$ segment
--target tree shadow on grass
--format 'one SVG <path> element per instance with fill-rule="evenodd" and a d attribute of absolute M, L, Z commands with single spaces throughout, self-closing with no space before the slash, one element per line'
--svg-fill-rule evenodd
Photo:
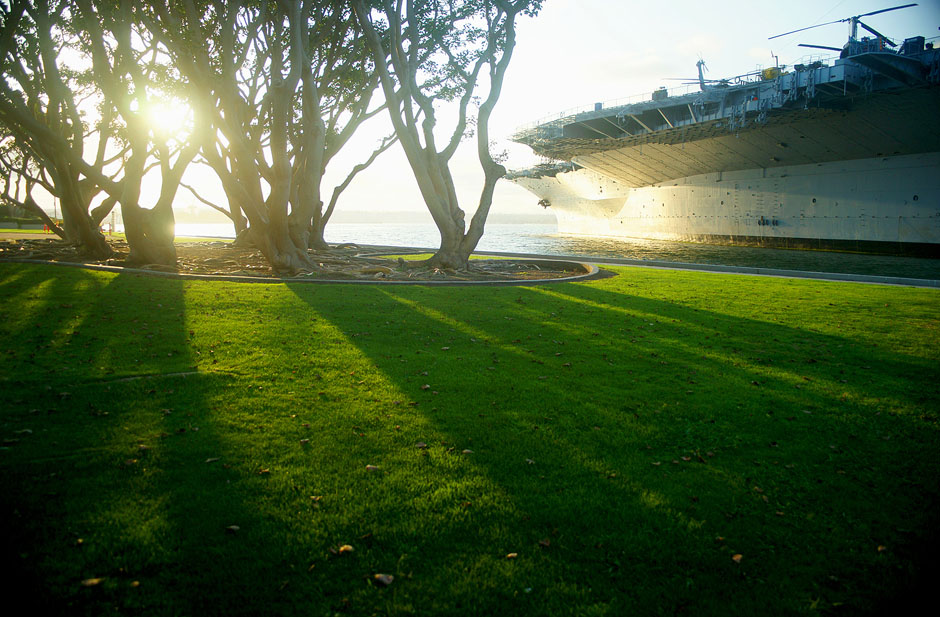
<path fill-rule="evenodd" d="M 685 306 L 633 293 L 618 282 L 495 290 L 287 285 L 266 285 L 260 298 L 233 284 L 204 285 L 88 273 L 59 278 L 52 268 L 0 282 L 11 304 L 29 306 L 37 320 L 5 319 L 1 330 L 10 349 L 39 346 L 4 366 L 38 375 L 55 387 L 33 399 L 3 388 L 4 438 L 28 427 L 1 460 L 8 490 L 3 501 L 4 526 L 20 540 L 9 560 L 38 574 L 28 594 L 76 612 L 231 614 L 347 611 L 355 613 L 571 612 L 622 613 L 629 609 L 766 614 L 768 594 L 780 599 L 769 612 L 789 613 L 838 601 L 861 613 L 900 588 L 899 578 L 924 572 L 911 544 L 931 545 L 923 530 L 935 502 L 936 432 L 927 406 L 936 391 L 915 386 L 931 370 L 920 358 L 881 348 L 844 350 L 853 340 L 727 313 L 717 305 Z M 839 373 L 846 356 L 877 368 L 864 387 Z M 57 340 L 33 339 L 41 318 L 75 310 L 53 328 Z M 396 574 L 393 586 L 384 590 L 365 582 L 374 571 Z M 356 552 L 340 557 L 327 551 L 347 542 Z M 87 589 L 79 581 L 93 577 L 105 580 Z"/>
<path fill-rule="evenodd" d="M 286 613 L 271 564 L 284 558 L 287 541 L 253 504 L 264 483 L 250 454 L 240 451 L 236 436 L 245 427 L 219 420 L 219 406 L 239 404 L 232 375 L 206 372 L 204 359 L 194 356 L 182 281 L 28 266 L 4 281 L 5 310 L 9 315 L 2 328 L 7 354 L 1 400 L 5 451 L 1 462 L 4 479 L 0 526 L 4 529 L 6 572 L 18 574 L 4 578 L 9 603 L 49 609 L 49 614 L 255 614 L 259 606 Z"/>
<path fill-rule="evenodd" d="M 447 444 L 429 453 L 432 462 L 468 448 L 471 470 L 451 466 L 437 470 L 422 488 L 410 474 L 391 475 L 387 489 L 414 501 L 434 499 L 441 510 L 423 519 L 435 529 L 390 529 L 388 543 L 428 550 L 440 542 L 452 548 L 450 565 L 432 558 L 419 576 L 466 580 L 484 565 L 518 583 L 525 579 L 565 587 L 568 599 L 629 607 L 671 606 L 674 610 L 719 610 L 704 603 L 734 596 L 742 613 L 763 606 L 768 596 L 787 598 L 778 608 L 783 614 L 807 608 L 813 596 L 867 610 L 905 585 L 901 577 L 886 575 L 899 566 L 923 572 L 915 551 L 935 517 L 927 511 L 912 521 L 909 512 L 936 504 L 936 490 L 924 486 L 937 471 L 927 459 L 938 444 L 935 429 L 918 418 L 889 411 L 922 408 L 916 383 L 930 375 L 927 364 L 886 349 L 851 351 L 880 370 L 912 381 L 899 386 L 876 380 L 854 388 L 840 382 L 835 364 L 848 341 L 808 330 L 625 294 L 622 289 L 601 283 L 515 289 L 358 288 L 346 290 L 344 303 L 302 285 L 288 287 L 348 337 L 398 389 L 412 398 L 429 434 Z M 517 589 L 484 577 L 462 592 L 473 601 L 518 602 Z M 510 575 L 494 558 L 519 546 L 532 567 Z M 406 453 L 386 452 L 388 465 L 411 464 Z M 889 541 L 897 552 L 883 560 L 876 548 Z M 914 540 L 895 530 L 900 522 L 913 523 Z M 363 512 L 363 516 L 401 518 L 393 512 Z M 744 567 L 730 559 L 737 552 L 748 556 Z M 819 569 L 820 560 L 829 564 L 825 576 Z"/>

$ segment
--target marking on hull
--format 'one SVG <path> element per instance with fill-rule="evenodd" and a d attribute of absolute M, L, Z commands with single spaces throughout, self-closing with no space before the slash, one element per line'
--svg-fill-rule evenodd
<path fill-rule="evenodd" d="M 855 242 L 894 243 L 929 246 L 940 241 L 940 153 L 931 153 L 812 164 L 699 175 L 632 190 L 606 175 L 587 168 L 572 172 L 571 180 L 554 177 L 521 180 L 519 184 L 552 201 L 561 231 L 587 234 L 693 240 L 706 237 L 761 238 L 786 245 L 787 239 L 817 239 L 820 244 Z M 604 198 L 583 197 L 583 188 Z"/>

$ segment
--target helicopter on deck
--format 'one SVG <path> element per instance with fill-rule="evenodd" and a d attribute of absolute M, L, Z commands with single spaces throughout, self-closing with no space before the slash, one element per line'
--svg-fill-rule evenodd
<path fill-rule="evenodd" d="M 768 40 L 775 39 L 819 27 L 840 23 L 849 23 L 848 41 L 842 48 L 831 46 L 801 43 L 797 46 L 803 47 L 821 49 L 840 52 L 840 58 L 843 59 L 871 52 L 890 52 L 903 54 L 907 53 L 916 46 L 917 41 L 905 41 L 903 46 L 896 51 L 893 49 L 899 46 L 888 37 L 861 21 L 861 18 L 897 10 L 918 6 L 917 2 L 888 8 L 802 28 L 769 37 Z M 874 36 L 874 38 L 866 36 L 859 38 L 858 33 L 859 26 Z M 921 50 L 923 45 L 923 39 L 915 36 L 920 39 Z"/>
<path fill-rule="evenodd" d="M 723 78 L 725 79 L 708 79 L 704 77 L 704 72 L 708 70 L 705 61 L 700 57 L 696 64 L 698 71 L 698 78 L 664 78 L 668 81 L 682 81 L 684 85 L 690 85 L 699 84 L 702 91 L 718 88 L 726 88 L 732 85 L 733 79 Z M 653 100 L 658 100 L 658 98 L 665 98 L 666 88 L 664 87 L 654 93 Z"/>

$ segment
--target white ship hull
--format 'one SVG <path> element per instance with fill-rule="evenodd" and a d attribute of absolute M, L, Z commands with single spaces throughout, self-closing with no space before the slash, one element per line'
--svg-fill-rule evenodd
<path fill-rule="evenodd" d="M 907 38 L 897 51 L 882 51 L 882 40 L 852 38 L 841 57 L 830 66 L 821 62 L 749 74 L 695 93 L 670 96 L 663 90 L 647 101 L 566 114 L 520 130 L 513 138 L 549 160 L 560 161 L 510 173 L 507 177 L 534 193 L 555 212 L 562 232 L 600 236 L 649 238 L 701 242 L 915 254 L 940 255 L 940 51 L 922 37 Z"/>
<path fill-rule="evenodd" d="M 767 246 L 853 250 L 898 253 L 935 253 L 940 240 L 940 152 L 694 175 L 641 188 L 630 188 L 606 175 L 583 169 L 539 177 L 517 177 L 512 180 L 549 203 L 558 220 L 559 232 L 573 234 Z"/>

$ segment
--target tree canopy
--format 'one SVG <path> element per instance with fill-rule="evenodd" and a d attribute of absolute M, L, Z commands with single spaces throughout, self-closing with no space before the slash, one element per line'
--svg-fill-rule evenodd
<path fill-rule="evenodd" d="M 171 3 L 139 3 L 128 0 L 13 0 L 0 6 L 0 132 L 0 176 L 5 201 L 41 212 L 33 191 L 38 187 L 60 202 L 64 224 L 57 232 L 99 258 L 111 250 L 97 226 L 117 203 L 121 207 L 132 262 L 175 264 L 173 205 L 182 186 L 185 172 L 194 163 L 209 166 L 221 184 L 227 204 L 210 204 L 230 217 L 237 233 L 260 249 L 276 271 L 292 272 L 316 270 L 309 249 L 327 249 L 322 230 L 344 188 L 383 151 L 399 140 L 442 239 L 436 262 L 462 267 L 481 236 L 496 182 L 506 171 L 490 154 L 488 125 L 515 43 L 515 18 L 521 14 L 536 14 L 540 0 L 417 0 L 330 2 L 319 0 L 181 0 Z M 363 123 L 386 109 L 394 130 L 336 186 L 325 204 L 324 169 Z M 485 179 L 476 212 L 467 229 L 448 165 L 462 139 L 474 132 Z M 186 131 L 165 132 L 147 111 L 174 100 L 192 111 Z M 434 105 L 445 102 L 455 106 L 457 120 L 442 139 Z M 160 177 L 160 194 L 147 196 L 141 186 L 148 173 Z"/>
<path fill-rule="evenodd" d="M 430 263 L 463 269 L 483 234 L 496 183 L 507 171 L 490 153 L 489 119 L 501 92 L 503 82 L 515 45 L 515 19 L 520 14 L 535 15 L 542 5 L 540 0 L 385 0 L 373 2 L 354 0 L 353 5 L 368 42 L 386 99 L 390 118 L 413 171 L 423 198 L 441 234 L 441 247 Z M 484 173 L 484 181 L 475 213 L 468 228 L 458 199 L 449 165 L 471 125 L 475 126 L 478 158 Z M 448 133 L 440 134 L 435 103 L 454 100 L 457 106 L 457 119 Z M 470 109 L 480 90 L 486 90 L 474 119 Z M 381 29 L 387 29 L 387 37 L 380 36 Z"/>

